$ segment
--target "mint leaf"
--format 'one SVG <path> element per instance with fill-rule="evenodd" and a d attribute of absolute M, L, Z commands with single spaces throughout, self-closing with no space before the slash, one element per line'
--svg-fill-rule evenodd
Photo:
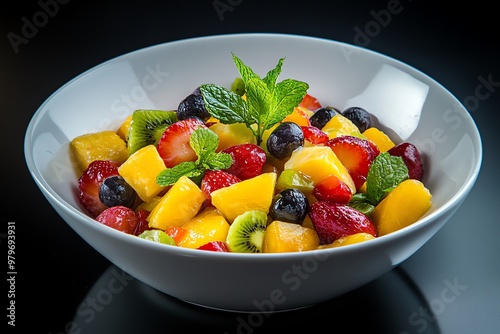
<path fill-rule="evenodd" d="M 171 168 L 167 168 L 158 174 L 156 180 L 157 184 L 161 186 L 166 186 L 174 184 L 182 176 L 186 176 L 194 180 L 195 182 L 200 180 L 200 178 L 206 170 L 226 169 L 230 167 L 233 161 L 231 155 L 216 151 L 219 142 L 218 137 L 212 130 L 204 128 L 199 128 L 194 130 L 190 137 L 190 145 L 193 149 L 198 157 L 195 162 L 183 162 Z"/>
<path fill-rule="evenodd" d="M 216 118 L 221 122 L 225 124 L 242 123 L 246 123 L 249 118 L 249 113 L 247 104 L 240 95 L 225 88 L 211 84 L 204 84 L 199 87 L 205 104 L 206 108 L 212 116 Z"/>
<path fill-rule="evenodd" d="M 367 199 L 371 204 L 376 205 L 393 189 L 401 182 L 409 178 L 408 169 L 401 157 L 391 155 L 387 152 L 381 152 L 371 164 L 367 177 L 366 192 Z"/>

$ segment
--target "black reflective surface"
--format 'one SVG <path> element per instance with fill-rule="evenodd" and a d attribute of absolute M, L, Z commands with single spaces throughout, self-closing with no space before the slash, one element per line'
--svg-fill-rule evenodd
<path fill-rule="evenodd" d="M 332 333 L 342 327 L 361 332 L 383 333 L 500 333 L 500 223 L 496 210 L 498 199 L 498 128 L 500 104 L 500 41 L 496 10 L 485 1 L 477 1 L 466 5 L 426 4 L 420 1 L 334 1 L 327 4 L 313 0 L 298 5 L 288 1 L 235 0 L 158 2 L 150 1 L 126 1 L 116 2 L 35 0 L 15 2 L 1 11 L 2 46 L 0 50 L 2 125 L 2 188 L 4 193 L 2 243 L 7 279 L 13 278 L 4 290 L 4 320 L 9 333 L 34 328 L 36 333 L 173 333 L 191 331 L 219 333 L 319 332 L 319 328 L 327 328 Z M 362 288 L 326 303 L 295 311 L 273 314 L 240 314 L 215 311 L 184 303 L 162 294 L 123 273 L 91 248 L 59 218 L 33 182 L 24 162 L 23 143 L 25 129 L 34 112 L 54 91 L 77 75 L 111 58 L 140 48 L 183 38 L 233 32 L 286 32 L 328 38 L 366 47 L 405 62 L 434 78 L 465 104 L 480 129 L 484 147 L 483 166 L 475 187 L 456 214 L 440 232 L 401 266 Z M 6 227 L 9 223 L 15 226 L 15 275 L 8 275 Z M 13 310 L 7 309 L 11 300 L 15 301 Z M 15 326 L 7 325 L 12 318 Z"/>

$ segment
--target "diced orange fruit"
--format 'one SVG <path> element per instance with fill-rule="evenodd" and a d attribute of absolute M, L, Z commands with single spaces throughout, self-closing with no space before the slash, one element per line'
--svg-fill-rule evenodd
<path fill-rule="evenodd" d="M 211 194 L 213 206 L 217 208 L 228 221 L 230 224 L 238 216 L 246 211 L 255 210 L 263 211 L 268 213 L 271 204 L 277 177 L 277 173 L 272 172 L 261 174 L 257 176 L 214 191 Z"/>
<path fill-rule="evenodd" d="M 410 225 L 414 223 L 418 220 L 429 210 L 432 205 L 431 199 L 432 195 L 422 182 L 414 179 L 407 179 L 395 187 L 375 208 L 371 215 L 372 220 L 377 227 L 379 236 L 388 234 Z"/>
<path fill-rule="evenodd" d="M 166 233 L 173 238 L 176 244 L 177 246 L 182 239 L 183 239 L 185 234 L 186 234 L 186 230 L 184 230 L 181 226 L 177 226 L 173 225 L 171 226 L 170 226 L 165 229 L 165 233 Z"/>
<path fill-rule="evenodd" d="M 267 226 L 263 242 L 263 252 L 266 253 L 293 252 L 297 252 L 317 249 L 319 245 L 319 238 L 315 230 L 304 226 L 292 223 L 275 220 Z"/>
<path fill-rule="evenodd" d="M 344 165 L 340 161 L 335 154 L 332 149 L 326 146 L 312 146 L 308 147 L 302 147 L 295 150 L 288 161 L 284 165 L 285 170 L 289 169 L 301 172 L 309 176 L 313 181 L 315 185 L 327 177 L 333 174 L 348 185 L 352 192 L 356 193 L 356 188 L 352 178 Z"/>
<path fill-rule="evenodd" d="M 131 122 L 133 117 L 131 116 L 133 115 L 129 115 L 122 123 L 116 132 L 126 143 L 127 140 Z"/>
<path fill-rule="evenodd" d="M 255 137 L 251 131 L 246 125 L 242 123 L 226 124 L 218 122 L 209 127 L 209 129 L 215 132 L 218 136 L 219 142 L 217 152 L 234 145 L 250 143 L 255 144 L 256 142 Z"/>
<path fill-rule="evenodd" d="M 360 136 L 361 134 L 358 127 L 348 118 L 340 114 L 337 114 L 329 120 L 321 130 L 326 133 L 330 139 L 333 138 L 344 135 Z"/>
<path fill-rule="evenodd" d="M 99 160 L 112 160 L 121 163 L 125 161 L 128 157 L 128 153 L 125 142 L 116 132 L 109 130 L 105 130 L 99 132 L 89 133 L 75 137 L 70 143 L 70 148 L 76 160 L 81 171 L 84 171 L 92 161 Z"/>
<path fill-rule="evenodd" d="M 307 108 L 298 106 L 294 108 L 291 114 L 287 115 L 283 120 L 282 122 L 293 122 L 300 126 L 307 126 L 311 125 L 309 120 L 310 114 Z"/>
<path fill-rule="evenodd" d="M 185 176 L 181 176 L 162 197 L 160 201 L 151 212 L 147 218 L 150 227 L 165 230 L 171 225 L 181 226 L 198 214 L 199 211 L 206 198 L 201 189 L 192 180 Z"/>
<path fill-rule="evenodd" d="M 380 152 L 385 152 L 395 146 L 395 143 L 391 140 L 389 136 L 381 130 L 375 127 L 371 127 L 367 129 L 362 133 L 362 134 L 367 137 L 367 139 L 371 141 L 378 147 Z"/>
<path fill-rule="evenodd" d="M 209 207 L 181 226 L 185 231 L 182 237 L 177 242 L 178 246 L 195 249 L 209 242 L 218 241 L 225 242 L 230 225 L 222 215 L 213 207 Z"/>
<path fill-rule="evenodd" d="M 371 234 L 363 232 L 359 232 L 361 233 L 357 233 L 341 237 L 337 239 L 332 243 L 319 246 L 319 248 L 332 248 L 349 245 L 355 244 L 374 239 L 376 238 Z"/>
<path fill-rule="evenodd" d="M 140 198 L 145 202 L 149 202 L 165 188 L 157 184 L 156 179 L 157 175 L 166 168 L 163 161 L 154 145 L 148 145 L 133 153 L 119 168 L 118 172 L 125 180 L 137 193 Z"/>

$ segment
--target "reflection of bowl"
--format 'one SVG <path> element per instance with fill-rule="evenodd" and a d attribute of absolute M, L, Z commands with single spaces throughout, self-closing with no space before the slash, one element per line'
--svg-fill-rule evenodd
<path fill-rule="evenodd" d="M 398 268 L 387 273 L 358 289 L 342 296 L 313 306 L 292 311 L 261 315 L 255 313 L 225 312 L 203 308 L 183 302 L 164 294 L 133 278 L 115 266 L 110 266 L 94 284 L 79 306 L 72 321 L 72 328 L 82 334 L 106 332 L 121 333 L 157 332 L 159 328 L 167 328 L 169 332 L 176 333 L 191 331 L 207 333 L 272 333 L 289 331 L 293 333 L 301 331 L 308 332 L 316 332 L 321 328 L 330 327 L 334 322 L 351 317 L 355 314 L 361 316 L 363 321 L 356 323 L 356 329 L 361 332 L 378 333 L 411 333 L 425 330 L 425 334 L 439 333 L 439 327 L 429 303 L 402 269 Z M 134 314 L 130 317 L 124 317 L 123 314 Z"/>
<path fill-rule="evenodd" d="M 439 230 L 454 213 L 470 191 L 478 175 L 482 158 L 482 148 L 478 131 L 466 109 L 445 89 L 426 75 L 398 61 L 377 53 L 350 45 L 316 38 L 277 34 L 239 34 L 198 38 L 159 45 L 134 52 L 109 61 L 79 76 L 54 93 L 37 111 L 30 122 L 25 139 L 25 157 L 33 178 L 46 198 L 66 222 L 93 247 L 117 266 L 138 279 L 167 294 L 189 302 L 215 308 L 251 311 L 285 310 L 315 304 L 341 295 L 371 281 L 395 267 L 415 252 Z M 75 195 L 77 177 L 69 157 L 68 144 L 71 139 L 81 134 L 103 129 L 115 129 L 132 110 L 139 108 L 170 109 L 202 82 L 229 86 L 238 74 L 232 61 L 231 52 L 240 57 L 258 73 L 264 75 L 280 57 L 286 57 L 281 77 L 309 82 L 311 93 L 324 103 L 343 109 L 354 104 L 373 112 L 381 129 L 390 130 L 396 141 L 406 140 L 414 143 L 421 151 L 426 167 L 424 182 L 433 195 L 433 208 L 418 222 L 397 232 L 364 243 L 341 248 L 286 254 L 245 254 L 205 252 L 158 244 L 116 231 L 98 223 L 86 215 L 78 204 Z"/>

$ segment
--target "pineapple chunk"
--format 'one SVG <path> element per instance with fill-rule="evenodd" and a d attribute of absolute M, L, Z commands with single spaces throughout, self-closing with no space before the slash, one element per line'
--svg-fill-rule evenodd
<path fill-rule="evenodd" d="M 135 152 L 117 169 L 119 173 L 125 180 L 137 193 L 140 198 L 145 202 L 149 202 L 165 188 L 157 184 L 156 179 L 157 175 L 166 168 L 163 160 L 154 145 L 148 145 Z"/>
<path fill-rule="evenodd" d="M 235 218 L 246 211 L 257 210 L 268 213 L 271 204 L 277 177 L 277 173 L 272 172 L 261 174 L 257 176 L 214 191 L 211 193 L 212 203 L 223 215 L 227 219 L 230 224 Z"/>
<path fill-rule="evenodd" d="M 249 143 L 255 144 L 256 142 L 255 137 L 249 128 L 248 129 L 244 123 L 225 124 L 218 122 L 210 126 L 210 129 L 218 135 L 219 143 L 216 151 L 218 152 L 228 147 L 240 144 L 244 144 Z"/>
<path fill-rule="evenodd" d="M 376 237 L 369 233 L 361 232 L 353 234 L 344 236 L 337 239 L 332 243 L 318 246 L 319 249 L 328 248 L 333 248 L 343 246 L 351 245 L 359 243 L 370 240 L 375 239 Z"/>
<path fill-rule="evenodd" d="M 430 191 L 426 188 L 422 182 L 414 179 L 407 179 L 395 187 L 375 208 L 371 215 L 372 220 L 377 227 L 379 236 L 385 235 L 398 230 L 415 222 L 423 216 L 430 208 L 432 204 L 431 199 L 432 197 Z"/>
<path fill-rule="evenodd" d="M 284 166 L 285 170 L 292 170 L 303 173 L 309 176 L 315 184 L 317 184 L 330 175 L 336 175 L 341 180 L 347 184 L 353 193 L 357 191 L 353 180 L 345 166 L 340 161 L 331 148 L 324 146 L 311 146 L 309 147 L 302 147 L 294 151 L 289 159 Z"/>
<path fill-rule="evenodd" d="M 111 160 L 122 163 L 128 158 L 128 153 L 125 142 L 116 132 L 108 130 L 86 134 L 75 137 L 70 143 L 70 148 L 76 159 L 81 170 L 84 171 L 92 161 L 99 160 Z"/>
<path fill-rule="evenodd" d="M 310 114 L 307 108 L 302 107 L 298 106 L 293 109 L 292 113 L 288 115 L 284 118 L 282 122 L 291 122 L 295 123 L 300 126 L 308 126 L 311 124 L 309 120 Z"/>
<path fill-rule="evenodd" d="M 118 129 L 116 133 L 126 142 L 128 139 L 128 135 L 132 119 L 132 115 L 129 115 L 124 121 Z"/>
<path fill-rule="evenodd" d="M 263 253 L 293 252 L 297 252 L 317 249 L 319 246 L 319 238 L 315 230 L 311 228 L 292 223 L 275 220 L 269 224 L 264 235 L 263 248 Z"/>
<path fill-rule="evenodd" d="M 191 248 L 195 249 L 209 242 L 218 241 L 225 242 L 230 225 L 222 215 L 213 207 L 208 207 L 199 214 L 181 226 L 185 231 L 185 232 L 180 240 L 178 240 L 177 245 L 181 247 Z"/>
<path fill-rule="evenodd" d="M 329 120 L 321 130 L 326 133 L 330 139 L 340 136 L 345 135 L 360 136 L 361 134 L 358 127 L 348 118 L 340 114 L 337 114 Z"/>
<path fill-rule="evenodd" d="M 370 127 L 363 132 L 363 135 L 367 137 L 367 139 L 373 142 L 378 147 L 380 152 L 385 152 L 395 146 L 395 144 L 386 133 L 375 127 Z"/>
<path fill-rule="evenodd" d="M 147 219 L 150 227 L 165 230 L 170 226 L 181 226 L 197 215 L 203 204 L 206 198 L 204 193 L 202 191 L 192 180 L 185 176 L 181 176 L 162 197 L 159 203 L 154 208 L 148 216 Z"/>

